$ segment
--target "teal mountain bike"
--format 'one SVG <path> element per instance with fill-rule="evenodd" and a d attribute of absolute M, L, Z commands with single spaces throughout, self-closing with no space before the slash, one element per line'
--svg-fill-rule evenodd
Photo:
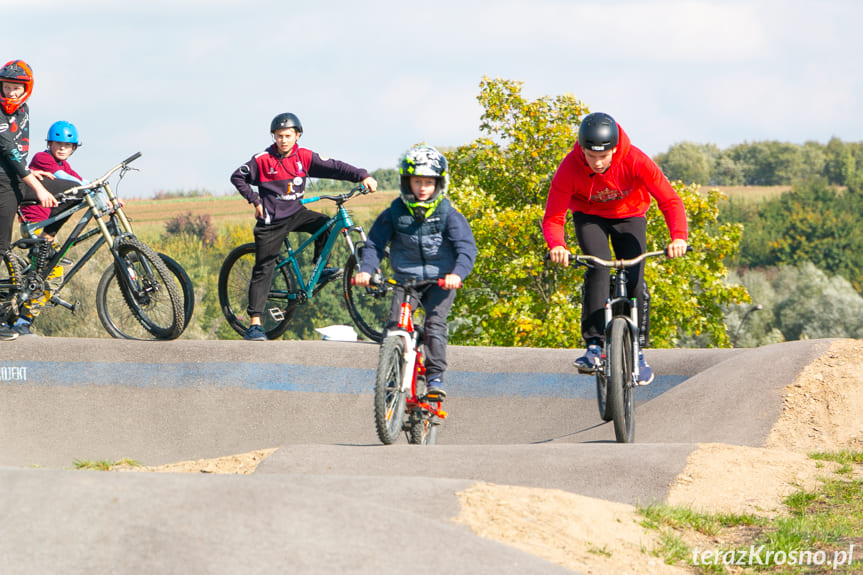
<path fill-rule="evenodd" d="M 363 288 L 352 284 L 351 279 L 359 269 L 359 248 L 368 240 L 364 229 L 354 223 L 345 205 L 352 198 L 370 193 L 365 187 L 358 186 L 345 193 L 304 198 L 300 202 L 307 204 L 324 200 L 335 202 L 337 209 L 322 228 L 294 247 L 288 234 L 276 265 L 262 318 L 262 327 L 268 339 L 277 339 L 284 334 L 299 307 L 312 300 L 321 289 L 341 277 L 344 300 L 351 318 L 361 333 L 370 340 L 379 342 L 383 340 L 385 323 L 389 315 L 391 286 L 383 284 Z M 221 267 L 218 282 L 218 297 L 223 315 L 234 330 L 243 336 L 251 325 L 248 310 L 248 291 L 255 260 L 255 243 L 248 243 L 237 247 L 228 254 Z M 321 281 L 322 273 L 340 237 L 346 242 L 349 255 L 343 266 L 343 274 Z M 329 236 L 315 265 L 310 269 L 302 264 L 313 249 L 315 241 L 325 232 L 329 232 Z M 387 276 L 392 275 L 386 257 L 378 271 Z"/>

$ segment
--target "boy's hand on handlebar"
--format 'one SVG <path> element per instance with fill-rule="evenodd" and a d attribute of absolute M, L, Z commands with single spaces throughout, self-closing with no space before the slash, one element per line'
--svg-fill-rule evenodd
<path fill-rule="evenodd" d="M 362 181 L 363 186 L 368 189 L 373 193 L 377 191 L 377 181 L 373 177 L 369 176 Z"/>
<path fill-rule="evenodd" d="M 439 285 L 443 288 L 448 290 L 455 289 L 459 289 L 462 284 L 462 278 L 456 274 L 448 274 L 441 280 L 439 280 Z"/>
<path fill-rule="evenodd" d="M 57 199 L 49 192 L 43 189 L 44 190 L 36 190 L 37 196 L 39 200 L 41 206 L 48 208 L 56 207 L 58 203 Z"/>
<path fill-rule="evenodd" d="M 667 257 L 671 258 L 685 255 L 687 251 L 687 244 L 686 240 L 680 239 L 675 239 L 667 246 L 666 251 Z"/>
<path fill-rule="evenodd" d="M 368 287 L 370 284 L 371 274 L 364 272 L 360 272 L 354 275 L 352 282 L 353 284 L 360 287 Z"/>
<path fill-rule="evenodd" d="M 568 267 L 569 263 L 569 253 L 567 249 L 563 246 L 556 246 L 549 251 L 549 258 L 552 262 L 563 265 L 564 267 Z"/>

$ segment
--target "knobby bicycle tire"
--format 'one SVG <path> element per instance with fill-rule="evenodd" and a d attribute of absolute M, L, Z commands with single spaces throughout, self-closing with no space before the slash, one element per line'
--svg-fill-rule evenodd
<path fill-rule="evenodd" d="M 385 334 L 385 328 L 390 313 L 392 289 L 389 284 L 385 284 L 363 287 L 352 285 L 351 280 L 360 269 L 355 255 L 351 254 L 344 267 L 343 292 L 348 311 L 353 321 L 361 333 L 372 341 L 382 342 Z M 388 257 L 380 263 L 381 272 L 385 279 L 392 277 Z"/>
<path fill-rule="evenodd" d="M 607 397 L 611 408 L 616 441 L 622 443 L 632 443 L 634 439 L 634 407 L 632 374 L 633 370 L 632 343 L 629 325 L 624 318 L 616 318 L 612 320 L 607 351 L 607 360 L 609 364 L 608 392 Z"/>
<path fill-rule="evenodd" d="M 124 339 L 141 340 L 159 339 L 144 328 L 129 308 L 120 290 L 116 267 L 112 265 L 107 268 L 100 280 L 97 292 L 97 309 L 101 323 L 106 330 L 112 337 Z M 195 303 L 194 287 L 190 278 L 180 264 L 165 254 L 158 253 L 182 293 L 184 314 L 183 331 L 189 326 L 194 311 Z"/>
<path fill-rule="evenodd" d="M 152 338 L 168 340 L 177 338 L 185 328 L 185 314 L 179 289 L 166 265 L 156 252 L 134 237 L 125 237 L 118 242 L 116 250 L 123 262 L 114 262 L 114 271 L 120 281 L 112 282 L 108 273 L 104 273 L 97 289 L 96 298 L 97 313 L 103 325 L 112 336 L 124 338 L 123 330 L 117 327 L 116 319 L 121 316 L 111 284 L 116 284 L 117 289 L 132 315 Z M 118 265 L 124 265 L 129 270 L 134 271 L 133 285 L 128 285 L 124 276 L 119 273 Z"/>
<path fill-rule="evenodd" d="M 404 340 L 397 336 L 393 336 L 385 339 L 380 347 L 374 392 L 374 416 L 377 434 L 382 443 L 389 445 L 396 441 L 403 428 L 406 400 L 406 393 L 400 390 L 403 371 Z"/>
<path fill-rule="evenodd" d="M 222 312 L 232 329 L 244 336 L 250 325 L 248 293 L 255 260 L 255 243 L 247 243 L 232 250 L 225 259 L 220 269 L 218 281 L 218 296 Z M 294 291 L 294 280 L 285 265 L 274 272 L 268 296 L 261 319 L 263 329 L 268 339 L 277 339 L 285 333 L 296 310 L 297 305 L 296 300 L 288 299 L 287 294 Z"/>
<path fill-rule="evenodd" d="M 11 252 L 2 253 L 2 262 L 0 262 L 0 320 L 8 324 L 14 323 L 20 313 L 19 308 L 18 295 L 20 291 L 20 280 L 22 273 L 18 258 Z"/>

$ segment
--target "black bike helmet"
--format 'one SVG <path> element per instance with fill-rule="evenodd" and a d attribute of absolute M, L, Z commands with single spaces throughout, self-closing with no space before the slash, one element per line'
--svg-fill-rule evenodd
<path fill-rule="evenodd" d="M 420 216 L 427 216 L 431 214 L 446 194 L 448 183 L 448 165 L 445 156 L 433 147 L 423 144 L 411 147 L 400 160 L 399 166 L 401 199 L 415 217 Z M 426 201 L 418 201 L 410 186 L 410 176 L 420 176 L 436 178 L 435 193 Z"/>
<path fill-rule="evenodd" d="M 615 121 L 610 115 L 603 113 L 591 113 L 583 118 L 579 128 L 578 137 L 579 146 L 585 149 L 593 151 L 605 151 L 613 149 L 618 145 L 619 139 L 619 129 Z"/>
<path fill-rule="evenodd" d="M 270 130 L 273 134 L 276 130 L 288 128 L 294 128 L 300 135 L 304 132 L 299 118 L 293 113 L 281 113 L 272 119 Z"/>

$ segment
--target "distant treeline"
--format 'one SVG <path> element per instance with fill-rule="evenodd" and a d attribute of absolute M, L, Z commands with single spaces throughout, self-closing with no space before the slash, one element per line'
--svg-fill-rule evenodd
<path fill-rule="evenodd" d="M 850 183 L 863 181 L 863 142 L 847 143 L 837 138 L 833 138 L 825 145 L 812 141 L 800 145 L 775 141 L 742 143 L 721 151 L 716 145 L 684 142 L 671 146 L 667 152 L 656 155 L 654 159 L 669 179 L 704 185 L 731 186 L 777 186 L 815 179 L 825 179 L 829 185 L 845 186 Z"/>

